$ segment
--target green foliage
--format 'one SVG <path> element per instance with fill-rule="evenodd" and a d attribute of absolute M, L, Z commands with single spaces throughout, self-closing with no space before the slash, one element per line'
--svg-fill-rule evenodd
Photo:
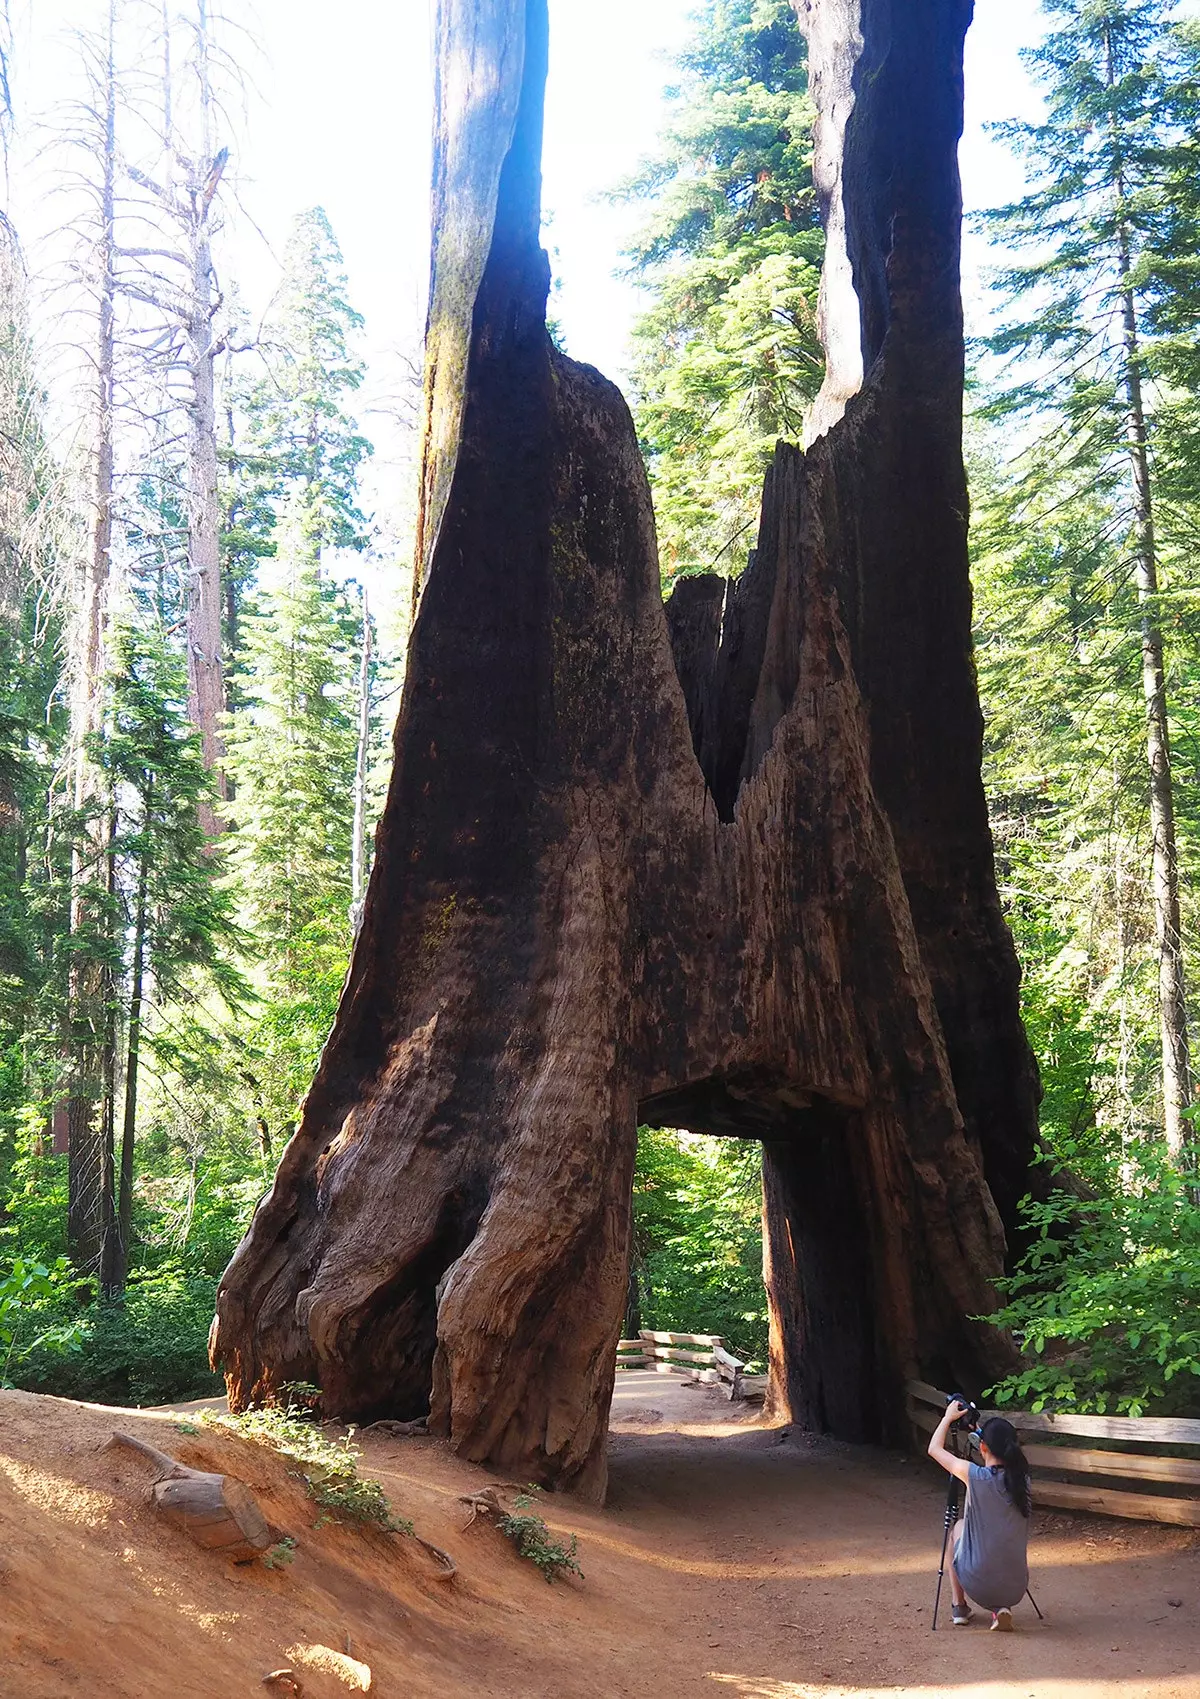
<path fill-rule="evenodd" d="M 50 1105 L 36 1100 L 15 1106 L 10 1116 L 9 1134 L 4 1147 L 5 1165 L 1 1173 L 6 1207 L 0 1221 L 0 1261 L 9 1256 L 55 1261 L 66 1253 L 67 1156 L 53 1154 L 47 1135 Z"/>
<path fill-rule="evenodd" d="M 1000 127 L 1029 166 L 1029 192 L 985 221 L 1004 263 L 996 279 L 1003 302 L 1001 324 L 984 343 L 987 385 L 973 475 L 977 656 L 987 727 L 985 766 L 1003 895 L 1025 971 L 1024 1008 L 1047 1086 L 1042 1125 L 1054 1149 L 1069 1140 L 1089 1173 L 1103 1183 L 1114 1131 L 1127 1141 L 1162 1135 L 1161 1050 L 1142 645 L 1145 632 L 1160 631 L 1165 655 L 1164 697 L 1175 755 L 1171 773 L 1185 939 L 1194 934 L 1196 873 L 1200 866 L 1200 801 L 1195 760 L 1197 653 L 1193 468 L 1200 465 L 1195 396 L 1172 386 L 1197 332 L 1185 306 L 1191 262 L 1182 244 L 1194 190 L 1184 170 L 1200 116 L 1194 33 L 1178 30 L 1163 0 L 1051 0 L 1052 30 L 1029 57 L 1047 95 L 1044 122 Z M 1129 456 L 1135 399 L 1148 431 L 1150 531 L 1139 514 L 1138 473 Z M 1146 588 L 1149 559 L 1158 589 Z"/>
<path fill-rule="evenodd" d="M 568 1574 L 575 1574 L 582 1580 L 583 1574 L 577 1559 L 578 1544 L 576 1535 L 572 1535 L 568 1546 L 551 1538 L 546 1522 L 538 1515 L 526 1513 L 534 1503 L 538 1488 L 531 1486 L 514 1500 L 513 1510 L 498 1517 L 495 1525 L 512 1543 L 519 1555 L 534 1564 L 549 1583 Z"/>
<path fill-rule="evenodd" d="M 1055 512 L 1052 499 L 1018 505 L 999 471 L 982 463 L 974 469 L 976 516 L 973 543 L 976 661 L 986 720 L 984 763 L 1001 894 L 1023 966 L 1023 1014 L 1044 1076 L 1043 1129 L 1056 1150 L 1068 1138 L 1078 1148 L 1091 1129 L 1123 1127 L 1129 1136 L 1150 1136 L 1155 1125 L 1158 1090 L 1157 989 L 1145 804 L 1144 720 L 1140 700 L 1140 657 L 1129 587 L 1113 577 L 1102 515 L 1082 504 Z M 1184 865 L 1190 864 L 1191 787 L 1181 772 L 1178 787 Z"/>
<path fill-rule="evenodd" d="M 235 1415 L 204 1413 L 203 1419 L 213 1425 L 227 1427 L 256 1442 L 265 1444 L 297 1464 L 307 1491 L 325 1514 L 320 1520 L 344 1520 L 376 1526 L 391 1532 L 413 1533 L 412 1522 L 395 1518 L 378 1482 L 358 1476 L 361 1454 L 353 1442 L 353 1429 L 338 1441 L 330 1440 L 317 1425 L 305 1400 L 282 1406 L 267 1406 Z"/>
<path fill-rule="evenodd" d="M 285 1536 L 263 1553 L 262 1561 L 268 1569 L 276 1570 L 284 1568 L 293 1561 L 296 1550 L 296 1541 L 289 1536 Z"/>
<path fill-rule="evenodd" d="M 761 1149 L 757 1142 L 708 1139 L 664 1130 L 641 1128 L 633 1192 L 633 1282 L 636 1288 L 636 1313 L 628 1315 L 626 1326 L 719 1334 L 742 1359 L 765 1361 L 767 1349 L 767 1310 L 762 1280 Z"/>
<path fill-rule="evenodd" d="M 233 893 L 223 879 L 224 853 L 209 842 L 200 819 L 201 806 L 218 801 L 202 761 L 199 736 L 188 719 L 186 665 L 158 626 L 117 627 L 112 638 L 112 723 L 95 750 L 117 800 L 108 850 L 117 865 L 113 884 L 124 897 L 121 922 L 130 929 L 142 915 L 146 972 L 152 977 L 154 999 L 165 1007 L 181 1003 L 194 1012 L 199 996 L 214 992 L 229 1012 L 240 1009 L 250 992 L 232 957 L 245 942 L 237 923 Z M 146 1025 L 146 1042 L 170 1071 L 182 1077 L 203 1066 L 203 1052 L 212 1042 L 201 1021 L 195 1031 L 178 1021 Z"/>
<path fill-rule="evenodd" d="M 223 1272 L 273 1176 L 274 1164 L 263 1155 L 259 1139 L 231 1119 L 228 1100 L 218 1105 L 219 1114 L 206 1122 L 197 1114 L 179 1114 L 169 1099 L 158 1093 L 147 1106 L 145 1129 L 138 1143 L 138 1185 L 133 1219 L 141 1266 L 149 1271 L 177 1266 L 213 1281 Z M 190 1092 L 183 1100 L 187 1110 L 193 1101 Z"/>
<path fill-rule="evenodd" d="M 991 1320 L 1012 1330 L 1029 1362 L 992 1390 L 998 1403 L 1028 1408 L 1108 1412 L 1132 1415 L 1200 1415 L 1200 1210 L 1195 1206 L 1189 1182 L 1151 1145 L 1126 1155 L 1120 1187 L 1107 1196 L 1088 1201 L 1057 1192 L 1044 1203 L 1024 1202 L 1025 1222 L 1035 1236 L 1016 1273 L 1002 1284 L 1007 1303 Z"/>
<path fill-rule="evenodd" d="M 207 1337 L 215 1299 L 216 1281 L 166 1266 L 151 1272 L 135 1272 L 121 1298 L 97 1300 L 92 1282 L 81 1282 L 64 1268 L 54 1290 L 30 1307 L 17 1341 L 20 1362 L 14 1365 L 13 1378 L 27 1390 L 122 1405 L 157 1405 L 177 1400 L 215 1396 L 223 1386 L 207 1365 Z M 60 1341 L 70 1338 L 70 1350 L 64 1355 Z"/>
<path fill-rule="evenodd" d="M 44 405 L 27 319 L 27 285 L 24 263 L 11 225 L 0 220 L 0 1184 L 16 1126 L 31 1098 L 40 1096 L 58 1060 L 54 1045 L 61 1042 L 68 960 L 65 944 L 71 838 L 52 823 L 51 792 L 63 758 L 67 716 L 62 677 L 64 611 L 56 590 L 59 551 L 73 542 L 71 516 L 62 495 L 60 475 L 47 446 L 42 419 Z"/>
<path fill-rule="evenodd" d="M 60 1299 L 73 1274 L 64 1256 L 48 1267 L 45 1263 L 28 1263 L 17 1257 L 0 1279 L 0 1385 L 11 1386 L 10 1375 L 38 1350 L 46 1356 L 59 1356 L 75 1348 L 78 1342 L 78 1324 L 46 1323 L 46 1309 Z"/>
<path fill-rule="evenodd" d="M 357 504 L 357 479 L 371 448 L 345 411 L 344 401 L 361 387 L 365 368 L 352 347 L 364 321 L 350 304 L 342 255 L 324 210 L 315 207 L 297 216 L 284 256 L 283 278 L 260 345 L 266 373 L 231 399 L 242 423 L 227 451 L 226 549 L 237 576 L 243 583 L 260 559 L 277 551 L 273 532 L 297 492 L 307 497 L 317 548 L 364 548 L 368 536 Z"/>
<path fill-rule="evenodd" d="M 358 732 L 353 691 L 361 633 L 359 618 L 345 591 L 322 576 L 319 563 L 320 512 L 308 495 L 297 495 L 286 515 L 279 544 L 280 582 L 260 591 L 243 620 L 244 646 L 237 682 L 243 704 L 232 717 L 227 736 L 229 767 L 235 783 L 236 867 L 255 939 L 265 1009 L 248 1042 L 247 1060 L 267 1120 L 274 1126 L 292 1120 L 332 1020 L 348 954 L 353 797 Z"/>
<path fill-rule="evenodd" d="M 778 437 L 799 438 L 804 408 L 821 383 L 822 357 L 816 333 L 816 302 L 823 242 L 811 177 L 811 124 L 804 42 L 787 0 L 707 0 L 698 12 L 695 38 L 681 61 L 675 113 L 660 152 L 621 193 L 650 201 L 653 211 L 629 255 L 632 271 L 653 302 L 634 329 L 635 416 L 652 478 L 664 578 L 718 564 L 732 572 L 753 541 L 762 479 Z"/>

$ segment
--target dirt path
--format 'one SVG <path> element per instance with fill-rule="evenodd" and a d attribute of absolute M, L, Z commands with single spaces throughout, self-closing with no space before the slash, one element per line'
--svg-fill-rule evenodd
<path fill-rule="evenodd" d="M 601 1512 L 553 1498 L 542 1507 L 553 1528 L 578 1534 L 584 1582 L 549 1586 L 482 1522 L 466 1530 L 459 1496 L 490 1480 L 432 1440 L 365 1438 L 366 1463 L 419 1532 L 456 1556 L 460 1576 L 450 1587 L 436 1581 L 410 1542 L 314 1525 L 313 1507 L 275 1457 L 236 1439 L 183 1433 L 177 1418 L 0 1393 L 0 1694 L 5 1699 L 261 1699 L 265 1672 L 287 1664 L 303 1677 L 305 1699 L 334 1699 L 361 1688 L 363 1668 L 382 1699 L 917 1699 L 1200 1699 L 1200 1543 L 1195 1534 L 1058 1514 L 1038 1518 L 1032 1547 L 1033 1587 L 1048 1620 L 1040 1626 L 1027 1605 L 1011 1638 L 929 1624 L 945 1493 L 929 1465 L 768 1428 L 713 1393 L 649 1374 L 622 1375 L 614 1405 L 610 1504 Z M 136 1428 L 191 1462 L 243 1473 L 299 1548 L 287 1570 L 232 1569 L 194 1551 L 144 1510 L 145 1469 L 137 1458 L 98 1449 L 115 1424 Z"/>
<path fill-rule="evenodd" d="M 993 1636 L 980 1624 L 952 1631 L 945 1594 L 936 1635 L 930 1628 L 944 1501 L 944 1478 L 927 1463 L 768 1429 L 720 1424 L 729 1407 L 712 1400 L 707 1423 L 679 1407 L 701 1395 L 679 1383 L 665 1399 L 644 1394 L 676 1422 L 677 1432 L 652 1424 L 633 1439 L 617 1421 L 609 1510 L 645 1552 L 688 1635 L 701 1641 L 690 1675 L 659 1691 L 688 1696 L 726 1692 L 741 1699 L 819 1699 L 915 1694 L 961 1699 L 1104 1699 L 1200 1695 L 1200 1538 L 1195 1533 L 1057 1513 L 1037 1516 L 1031 1548 L 1031 1587 L 1047 1619 L 1040 1625 L 1027 1602 L 1018 1612 L 1019 1633 Z"/>

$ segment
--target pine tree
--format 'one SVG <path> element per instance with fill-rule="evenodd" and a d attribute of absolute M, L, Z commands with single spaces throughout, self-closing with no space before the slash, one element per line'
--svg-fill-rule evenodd
<path fill-rule="evenodd" d="M 0 1164 L 8 1134 L 26 1102 L 49 1091 L 49 1074 L 58 1068 L 65 1003 L 65 952 L 60 945 L 68 923 L 70 855 L 61 835 L 52 828 L 52 795 L 67 743 L 67 715 L 60 684 L 64 619 L 56 585 L 63 558 L 73 542 L 70 508 L 42 429 L 43 396 L 37 380 L 27 322 L 27 281 L 19 244 L 8 222 L 0 217 L 0 1051 L 8 1060 L 0 1093 Z"/>
<path fill-rule="evenodd" d="M 654 488 L 664 578 L 713 565 L 733 571 L 745 548 L 753 544 L 762 477 L 778 437 L 800 438 L 805 408 L 821 384 L 822 358 L 815 327 L 823 239 L 811 176 L 812 109 L 808 98 L 805 45 L 788 0 L 706 0 L 692 45 L 681 59 L 676 112 L 662 151 L 621 193 L 653 202 L 653 212 L 629 256 L 632 273 L 654 299 L 634 329 L 635 414 Z"/>
<path fill-rule="evenodd" d="M 191 721 L 186 663 L 152 620 L 142 626 L 126 625 L 115 632 L 112 723 L 102 754 L 118 806 L 111 847 L 115 873 L 113 885 L 120 895 L 123 946 L 119 988 L 125 1037 L 120 1152 L 101 1268 L 101 1288 L 112 1294 L 124 1289 L 131 1249 L 135 1143 L 140 1072 L 145 1046 L 168 1068 L 187 1067 L 187 1040 L 180 1044 L 180 1012 L 186 1027 L 190 1010 L 210 988 L 235 1009 L 248 992 L 231 959 L 240 940 L 231 889 L 221 877 L 221 858 L 210 842 L 204 819 L 214 800 L 214 782 L 205 762 L 201 734 Z M 151 994 L 158 1025 L 146 1017 Z"/>
<path fill-rule="evenodd" d="M 260 590 L 244 612 L 241 665 L 236 681 L 242 704 L 230 719 L 228 743 L 235 784 L 236 862 L 250 922 L 255 929 L 267 1006 L 261 1036 L 264 1094 L 276 1122 L 290 1117 L 330 1024 L 349 949 L 355 781 L 359 742 L 356 691 L 361 621 L 345 590 L 320 573 L 320 541 L 329 531 L 329 507 L 318 490 L 300 487 L 292 494 L 277 537 L 274 586 Z"/>
<path fill-rule="evenodd" d="M 1191 1090 L 1179 885 L 1179 858 L 1164 646 L 1163 555 L 1152 441 L 1157 423 L 1156 347 L 1148 310 L 1147 279 L 1162 256 L 1163 216 L 1175 147 L 1180 138 L 1181 107 L 1200 115 L 1179 80 L 1165 0 L 1050 0 L 1047 9 L 1061 24 L 1030 57 L 1047 90 L 1047 117 L 1041 125 L 1008 125 L 1007 137 L 1030 162 L 1034 183 L 1025 199 L 990 216 L 993 237 L 1027 258 L 1006 268 L 999 280 L 1014 315 L 988 342 L 992 353 L 1017 360 L 1017 371 L 992 403 L 992 418 L 1030 417 L 1035 424 L 1009 497 L 1027 525 L 1040 514 L 1074 515 L 1104 559 L 1098 569 L 1110 586 L 1103 598 L 1110 664 L 1142 704 L 1143 784 L 1150 822 L 1149 862 L 1157 957 L 1163 1124 L 1169 1150 L 1180 1157 Z"/>
<path fill-rule="evenodd" d="M 361 386 L 365 369 L 353 346 L 364 321 L 350 304 L 343 258 L 324 210 L 314 207 L 297 218 L 284 255 L 283 278 L 257 352 L 267 371 L 231 397 L 233 417 L 225 456 L 231 469 L 231 546 L 245 561 L 240 577 L 249 579 L 255 560 L 272 551 L 269 536 L 297 489 L 306 493 L 308 526 L 317 549 L 361 550 L 367 543 L 367 523 L 358 508 L 358 477 L 371 448 L 346 410 L 346 402 Z"/>

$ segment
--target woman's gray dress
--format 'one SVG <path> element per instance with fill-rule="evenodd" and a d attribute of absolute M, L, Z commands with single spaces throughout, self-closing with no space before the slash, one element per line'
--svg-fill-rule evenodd
<path fill-rule="evenodd" d="M 1012 1501 L 1007 1490 L 1002 1469 L 972 1464 L 969 1472 L 963 1530 L 956 1547 L 955 1566 L 959 1581 L 966 1594 L 982 1607 L 994 1611 L 1016 1605 L 1024 1595 L 1028 1585 L 1027 1544 L 1029 1522 Z"/>

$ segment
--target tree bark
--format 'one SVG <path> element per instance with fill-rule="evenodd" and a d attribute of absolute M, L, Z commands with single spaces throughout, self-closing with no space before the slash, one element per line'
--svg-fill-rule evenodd
<path fill-rule="evenodd" d="M 222 597 L 216 432 L 215 365 L 219 345 L 213 329 L 217 306 L 212 258 L 212 211 L 225 163 L 224 154 L 214 156 L 212 144 L 211 97 L 208 70 L 209 40 L 206 0 L 199 1 L 196 37 L 201 146 L 199 159 L 183 159 L 187 175 L 184 220 L 190 275 L 190 301 L 184 329 L 191 392 L 187 407 L 188 559 L 187 629 L 189 717 L 199 730 L 204 766 L 215 775 L 219 797 L 228 795 L 222 765 L 224 750 L 220 729 L 225 702 L 222 650 Z M 201 805 L 202 824 L 211 836 L 225 827 L 210 804 Z"/>
<path fill-rule="evenodd" d="M 125 1077 L 115 1245 L 112 1280 L 114 1292 L 123 1292 L 127 1281 L 132 1230 L 134 1159 L 139 1077 L 146 948 L 147 908 L 150 850 L 144 846 L 139 863 L 131 966 Z M 149 817 L 152 781 L 147 786 L 146 813 Z"/>
<path fill-rule="evenodd" d="M 195 311 L 187 326 L 187 360 L 193 388 L 188 405 L 188 579 L 187 616 L 189 717 L 199 730 L 204 764 L 215 776 L 219 795 L 227 795 L 221 765 L 225 753 L 219 727 L 225 708 L 222 653 L 222 595 L 219 540 L 213 327 L 214 304 L 210 250 L 207 230 L 196 230 L 193 279 Z M 211 805 L 203 804 L 204 829 L 213 835 L 224 828 Z"/>
<path fill-rule="evenodd" d="M 366 869 L 366 813 L 371 724 L 371 678 L 372 642 L 367 592 L 362 589 L 362 639 L 360 661 L 358 703 L 358 729 L 352 830 L 351 901 L 351 920 L 355 937 L 361 925 Z"/>
<path fill-rule="evenodd" d="M 443 0 L 419 599 L 375 865 L 339 1017 L 274 1186 L 222 1281 L 212 1343 L 237 1409 L 297 1377 L 318 1380 L 328 1414 L 429 1418 L 464 1456 L 600 1496 L 616 1343 L 628 1292 L 631 1181 L 638 1121 L 764 1140 L 775 1406 L 854 1438 L 903 1435 L 903 1379 L 919 1369 L 976 1389 L 1011 1362 L 1011 1346 L 983 1323 L 1005 1255 L 1001 1217 L 1022 1190 L 1036 1126 L 1036 1079 L 1017 1013 L 1017 967 L 996 894 L 979 766 L 981 724 L 972 671 L 960 421 L 962 366 L 956 165 L 965 7 L 953 0 L 868 4 L 860 28 L 870 72 L 846 128 L 843 180 L 848 254 L 861 291 L 866 386 L 807 456 L 782 444 L 767 482 L 755 562 L 737 583 L 686 584 L 663 610 L 649 494 L 630 415 L 613 385 L 554 350 L 544 328 L 549 269 L 538 244 L 545 0 Z M 849 8 L 816 0 L 834 28 L 858 30 Z"/>

